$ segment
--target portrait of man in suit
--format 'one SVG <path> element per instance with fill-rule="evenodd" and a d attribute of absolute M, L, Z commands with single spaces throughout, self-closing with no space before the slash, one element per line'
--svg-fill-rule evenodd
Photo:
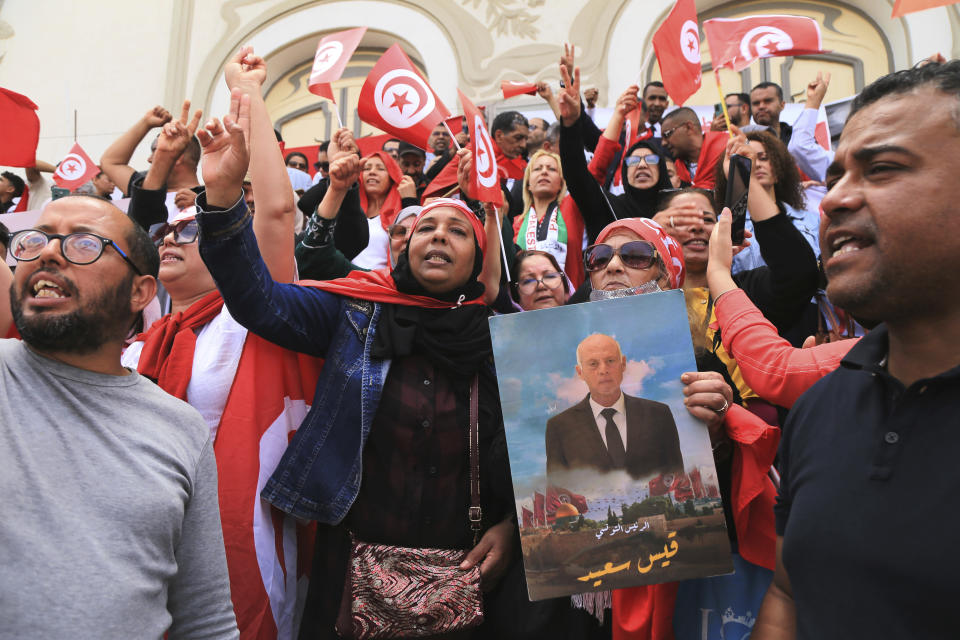
<path fill-rule="evenodd" d="M 621 388 L 627 361 L 615 339 L 605 334 L 593 334 L 581 341 L 577 348 L 576 375 L 587 384 L 589 392 L 582 401 L 547 420 L 545 437 L 548 475 L 576 469 L 593 469 L 603 472 L 624 470 L 634 478 L 642 478 L 665 472 L 683 472 L 683 463 L 677 427 L 668 404 L 626 395 Z"/>

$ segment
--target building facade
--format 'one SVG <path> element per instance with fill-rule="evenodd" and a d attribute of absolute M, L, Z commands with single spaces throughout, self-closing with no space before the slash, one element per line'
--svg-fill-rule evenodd
<path fill-rule="evenodd" d="M 186 97 L 208 115 L 222 116 L 229 102 L 222 76 L 223 63 L 242 45 L 251 44 L 269 63 L 265 95 L 269 111 L 289 146 L 311 145 L 328 138 L 336 125 L 336 108 L 345 124 L 361 135 L 374 131 L 356 118 L 356 99 L 366 73 L 385 49 L 398 41 L 452 112 L 457 112 L 456 88 L 490 109 L 543 110 L 544 104 L 537 96 L 501 100 L 501 80 L 546 80 L 558 86 L 557 62 L 564 42 L 575 43 L 584 86 L 599 88 L 599 107 L 611 107 L 624 87 L 661 77 L 650 40 L 674 2 L 670 0 L 155 0 L 149 3 L 112 0 L 94 3 L 66 0 L 7 0 L 0 4 L 0 86 L 25 94 L 37 103 L 42 126 L 38 157 L 55 162 L 69 149 L 75 135 L 95 159 L 107 145 L 153 105 L 162 104 L 175 113 Z M 960 13 L 956 5 L 891 19 L 892 0 L 835 0 L 735 1 L 696 0 L 700 20 L 768 13 L 786 13 L 814 17 L 822 27 L 825 55 L 761 60 L 739 74 L 724 69 L 720 75 L 724 92 L 744 91 L 763 79 L 781 83 L 789 101 L 801 99 L 807 82 L 820 70 L 833 73 L 827 102 L 848 97 L 882 74 L 907 67 L 938 51 L 949 58 L 960 54 Z M 308 93 L 306 83 L 318 40 L 327 33 L 362 25 L 370 28 L 341 80 L 334 85 L 337 105 Z M 687 104 L 712 104 L 718 100 L 705 39 L 702 44 L 704 85 Z M 146 142 L 133 158 L 135 166 L 145 166 Z"/>

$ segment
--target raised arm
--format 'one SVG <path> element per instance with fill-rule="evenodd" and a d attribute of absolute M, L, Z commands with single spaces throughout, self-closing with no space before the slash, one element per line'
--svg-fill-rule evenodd
<path fill-rule="evenodd" d="M 549 83 L 544 81 L 537 82 L 537 92 L 539 96 L 545 100 L 553 113 L 556 119 L 560 118 L 559 106 L 556 98 L 554 95 Z"/>
<path fill-rule="evenodd" d="M 561 115 L 561 124 L 559 148 L 563 173 L 569 193 L 579 210 L 584 221 L 589 242 L 593 242 L 605 226 L 616 219 L 614 212 L 605 195 L 601 186 L 588 171 L 583 151 L 581 132 L 581 105 L 579 97 L 580 78 L 579 69 L 575 69 L 573 80 L 568 76 L 565 67 L 561 66 L 561 70 L 566 86 L 560 91 L 559 100 Z"/>
<path fill-rule="evenodd" d="M 162 126 L 153 155 L 153 161 L 146 175 L 141 182 L 133 181 L 129 188 L 130 203 L 128 207 L 128 215 L 145 230 L 154 224 L 165 222 L 168 217 L 166 202 L 166 185 L 175 165 L 194 136 L 203 113 L 198 109 L 190 120 L 190 100 L 184 100 L 180 120 L 172 120 Z"/>
<path fill-rule="evenodd" d="M 593 157 L 588 166 L 590 173 L 601 185 L 605 184 L 608 168 L 622 148 L 619 141 L 625 119 L 627 115 L 637 108 L 639 102 L 638 98 L 639 86 L 631 85 L 619 96 L 612 115 L 598 142 Z M 625 142 L 629 145 L 629 141 Z"/>
<path fill-rule="evenodd" d="M 164 107 L 157 105 L 150 110 L 105 150 L 101 158 L 100 167 L 123 192 L 125 196 L 129 196 L 128 187 L 131 177 L 136 171 L 128 164 L 136 148 L 151 129 L 162 126 L 172 119 L 171 115 Z"/>
<path fill-rule="evenodd" d="M 855 341 L 840 341 L 803 349 L 794 348 L 763 315 L 734 281 L 730 273 L 733 251 L 730 235 L 730 215 L 725 209 L 711 233 L 707 277 L 725 349 L 735 358 L 746 383 L 764 399 L 774 404 L 790 408 L 801 394 L 821 378 L 836 369 Z"/>
<path fill-rule="evenodd" d="M 501 283 L 502 268 L 501 247 L 501 226 L 508 207 L 505 202 L 499 209 L 495 207 L 490 203 L 482 203 L 485 211 L 484 226 L 487 246 L 481 272 L 477 278 L 484 286 L 484 300 L 487 305 L 493 305 L 498 296 Z M 469 193 L 470 180 L 473 169 L 472 153 L 469 149 L 463 148 L 457 152 L 456 159 L 458 163 L 458 182 L 462 194 Z"/>
<path fill-rule="evenodd" d="M 333 157 L 329 169 L 329 186 L 316 211 L 308 220 L 303 238 L 296 248 L 296 256 L 301 279 L 323 280 L 341 277 L 359 268 L 351 263 L 334 245 L 334 235 L 338 214 L 345 197 L 355 182 L 360 172 L 361 162 L 355 153 L 345 152 Z"/>
<path fill-rule="evenodd" d="M 818 73 L 816 79 L 807 85 L 807 94 L 804 110 L 793 126 L 793 132 L 788 145 L 788 150 L 795 159 L 800 169 L 811 179 L 821 182 L 825 181 L 826 169 L 833 160 L 834 153 L 823 148 L 816 140 L 815 133 L 818 112 L 830 82 L 830 74 Z"/>
<path fill-rule="evenodd" d="M 262 256 L 274 279 L 280 282 L 292 282 L 295 272 L 294 243 L 296 212 L 293 191 L 271 121 L 261 94 L 262 85 L 266 77 L 266 64 L 261 57 L 254 55 L 252 47 L 246 46 L 236 53 L 225 66 L 225 80 L 230 91 L 237 89 L 250 97 L 250 158 L 249 169 L 256 205 L 253 227 Z"/>
<path fill-rule="evenodd" d="M 237 89 L 231 92 L 231 109 L 222 126 L 216 118 L 197 133 L 203 148 L 202 169 L 207 192 L 197 197 L 201 255 L 216 283 L 232 316 L 241 324 L 256 334 L 285 348 L 315 356 L 325 356 L 341 305 L 339 297 L 313 288 L 275 282 L 262 259 L 252 228 L 252 222 L 242 198 L 242 182 L 247 170 L 248 156 L 245 135 L 249 130 L 249 97 Z"/>

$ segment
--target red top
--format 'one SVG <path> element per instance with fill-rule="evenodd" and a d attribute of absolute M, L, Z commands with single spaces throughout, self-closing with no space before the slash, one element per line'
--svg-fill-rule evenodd
<path fill-rule="evenodd" d="M 809 388 L 820 379 L 839 367 L 840 362 L 857 340 L 846 340 L 828 343 L 805 349 L 795 348 L 778 334 L 775 328 L 752 303 L 742 289 L 736 289 L 722 295 L 714 305 L 724 347 L 736 360 L 745 381 L 760 397 L 773 404 L 789 408 Z"/>
<path fill-rule="evenodd" d="M 685 161 L 677 160 L 675 164 L 677 175 L 683 183 L 692 183 L 693 187 L 701 188 L 710 190 L 714 189 L 716 181 L 716 172 L 718 163 L 722 161 L 729 137 L 726 132 L 709 131 L 705 134 L 697 164 L 696 177 L 691 180 L 689 169 Z"/>

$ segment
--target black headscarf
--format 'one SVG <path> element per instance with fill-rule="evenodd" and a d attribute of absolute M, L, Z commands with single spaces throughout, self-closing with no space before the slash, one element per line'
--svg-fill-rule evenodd
<path fill-rule="evenodd" d="M 459 300 L 473 300 L 483 294 L 484 285 L 477 280 L 483 265 L 483 253 L 475 237 L 475 258 L 472 272 L 463 286 L 442 294 L 428 292 L 415 278 L 409 264 L 408 245 L 400 255 L 391 274 L 399 292 L 424 296 L 451 302 L 450 309 L 434 309 L 398 304 L 384 304 L 371 353 L 375 357 L 384 359 L 400 357 L 416 353 L 423 355 L 455 380 L 468 383 L 492 357 L 492 348 L 488 322 L 489 308 L 482 304 L 458 305 Z"/>
<path fill-rule="evenodd" d="M 634 143 L 622 157 L 621 168 L 621 182 L 625 193 L 612 197 L 612 203 L 619 218 L 630 217 L 640 217 L 651 218 L 657 211 L 658 200 L 662 191 L 672 188 L 667 170 L 664 150 L 657 143 L 647 140 Z M 637 148 L 644 148 L 659 156 L 658 168 L 659 172 L 659 180 L 654 186 L 646 189 L 641 189 L 631 186 L 628 181 L 628 168 L 624 162 Z"/>

